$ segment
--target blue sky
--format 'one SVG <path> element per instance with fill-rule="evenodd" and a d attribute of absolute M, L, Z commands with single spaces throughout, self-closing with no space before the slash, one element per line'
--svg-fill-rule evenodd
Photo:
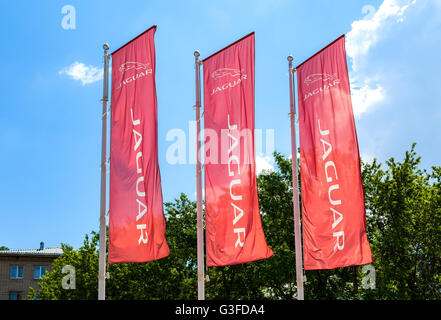
<path fill-rule="evenodd" d="M 100 150 L 101 138 L 102 44 L 107 41 L 113 51 L 152 25 L 157 24 L 156 42 L 159 143 L 159 158 L 165 201 L 171 201 L 182 192 L 195 199 L 195 168 L 188 160 L 188 122 L 194 120 L 194 50 L 198 49 L 204 58 L 254 30 L 256 38 L 256 129 L 274 130 L 274 150 L 290 155 L 290 141 L 287 56 L 293 53 L 296 65 L 344 33 L 347 34 L 347 50 L 355 116 L 361 156 L 368 161 L 376 157 L 382 162 L 391 157 L 402 159 L 404 153 L 415 141 L 424 169 L 440 163 L 439 125 L 441 121 L 440 90 L 441 58 L 441 0 L 295 1 L 281 0 L 225 1 L 43 1 L 5 0 L 0 3 L 0 36 L 2 43 L 0 54 L 0 89 L 2 101 L 0 109 L 0 244 L 12 248 L 36 248 L 41 240 L 49 247 L 67 243 L 77 248 L 81 245 L 85 234 L 99 229 Z M 167 149 L 174 143 L 166 139 L 167 133 L 177 129 L 187 133 L 187 164 L 169 164 L 166 158 Z M 75 29 L 64 29 L 62 9 L 66 4 L 75 7 Z M 273 164 L 264 147 L 257 159 L 259 168 L 270 168 Z"/>

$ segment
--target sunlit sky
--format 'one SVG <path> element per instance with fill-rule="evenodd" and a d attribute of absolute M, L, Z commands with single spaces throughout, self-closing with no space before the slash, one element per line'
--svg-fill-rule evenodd
<path fill-rule="evenodd" d="M 266 130 L 274 130 L 274 150 L 290 156 L 290 135 L 287 55 L 293 54 L 296 65 L 345 33 L 354 111 L 361 157 L 368 162 L 375 158 L 382 162 L 391 157 L 401 160 L 413 142 L 417 142 L 416 152 L 422 157 L 422 168 L 439 165 L 441 109 L 440 77 L 441 71 L 441 0 L 308 1 L 268 0 L 240 1 L 234 0 L 214 1 L 43 1 L 3 0 L 0 5 L 0 35 L 2 42 L 0 53 L 0 88 L 2 102 L 0 109 L 0 245 L 12 248 L 38 248 L 41 240 L 50 248 L 66 242 L 76 248 L 81 246 L 85 234 L 99 228 L 102 72 L 102 43 L 109 42 L 112 51 L 153 25 L 157 25 L 156 42 L 159 154 L 164 200 L 173 201 L 182 191 L 195 200 L 195 167 L 190 154 L 189 121 L 194 121 L 194 50 L 199 49 L 202 59 L 253 31 L 256 39 L 256 101 L 255 110 L 256 128 L 262 130 L 264 146 L 256 158 L 258 170 L 273 168 L 271 150 L 265 150 Z M 176 130 L 186 132 L 186 164 L 172 164 L 167 161 L 166 152 L 174 142 L 166 137 Z M 75 20 L 65 20 L 67 13 L 61 9 L 66 5 L 73 7 Z"/>

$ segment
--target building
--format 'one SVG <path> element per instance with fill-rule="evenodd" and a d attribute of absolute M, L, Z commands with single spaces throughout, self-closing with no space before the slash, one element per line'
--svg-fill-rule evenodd
<path fill-rule="evenodd" d="M 0 300 L 14 300 L 27 299 L 30 286 L 38 290 L 38 283 L 43 275 L 51 270 L 52 262 L 63 254 L 62 249 L 57 247 L 53 248 L 44 248 L 44 243 L 40 242 L 40 249 L 0 250 Z"/>

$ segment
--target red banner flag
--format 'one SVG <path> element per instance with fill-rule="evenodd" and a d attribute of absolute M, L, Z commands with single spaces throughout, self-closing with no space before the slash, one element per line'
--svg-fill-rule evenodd
<path fill-rule="evenodd" d="M 345 38 L 344 35 L 297 67 L 299 111 L 301 177 L 304 252 L 304 265 L 306 270 L 321 269 L 330 269 L 355 265 L 367 264 L 372 262 L 371 250 L 367 239 L 364 198 L 361 176 L 359 152 L 351 100 L 345 49 Z"/>
<path fill-rule="evenodd" d="M 256 172 L 254 148 L 254 32 L 204 60 L 204 123 L 205 145 L 205 189 L 207 266 L 221 266 L 245 263 L 270 257 L 273 253 L 266 243 L 262 227 L 257 192 Z"/>
<path fill-rule="evenodd" d="M 110 184 L 109 243 L 109 263 L 138 262 L 146 262 L 169 256 L 169 248 L 165 238 L 165 223 L 159 166 L 158 161 L 157 128 L 157 106 L 155 80 L 155 54 L 154 35 L 157 27 L 154 26 L 112 54 L 112 95 Z"/>

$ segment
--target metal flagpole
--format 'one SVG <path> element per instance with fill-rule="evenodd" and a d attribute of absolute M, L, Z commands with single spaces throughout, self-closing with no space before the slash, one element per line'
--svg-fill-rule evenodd
<path fill-rule="evenodd" d="M 195 106 L 196 114 L 196 135 L 197 151 L 196 157 L 197 161 L 196 164 L 197 186 L 197 264 L 198 286 L 198 300 L 205 300 L 204 264 L 204 244 L 203 223 L 202 200 L 202 174 L 200 154 L 201 144 L 199 137 L 201 129 L 200 121 L 201 97 L 200 70 L 200 66 L 202 63 L 199 59 L 200 53 L 196 51 L 194 52 L 195 60 L 195 70 L 196 92 L 196 102 Z"/>
<path fill-rule="evenodd" d="M 108 76 L 109 66 L 108 64 L 110 56 L 108 53 L 109 47 L 108 43 L 103 45 L 104 53 L 104 73 L 103 86 L 102 111 L 102 139 L 101 162 L 101 184 L 100 189 L 101 193 L 100 198 L 100 222 L 99 245 L 99 264 L 98 287 L 98 300 L 105 300 L 105 290 L 106 268 L 106 198 L 107 184 L 106 180 L 107 172 L 107 115 L 108 93 Z"/>
<path fill-rule="evenodd" d="M 294 89 L 293 74 L 296 70 L 292 67 L 293 57 L 288 55 L 289 67 L 289 80 L 290 102 L 291 135 L 292 155 L 292 160 L 293 200 L 294 220 L 295 242 L 296 264 L 297 300 L 304 300 L 304 295 L 303 284 L 304 280 L 303 273 L 303 257 L 302 250 L 301 227 L 299 203 L 298 182 L 297 153 L 295 127 L 295 102 Z"/>

